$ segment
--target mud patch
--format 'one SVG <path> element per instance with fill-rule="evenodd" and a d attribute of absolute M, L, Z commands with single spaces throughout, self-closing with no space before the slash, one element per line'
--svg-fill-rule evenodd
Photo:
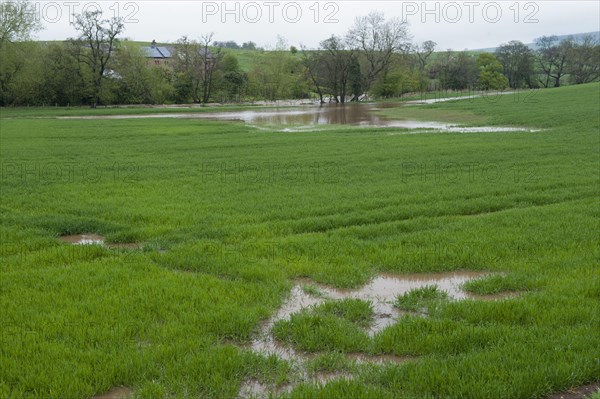
<path fill-rule="evenodd" d="M 93 234 L 80 234 L 78 235 L 62 236 L 59 238 L 61 241 L 75 245 L 104 245 L 104 237 L 99 235 Z"/>
<path fill-rule="evenodd" d="M 388 354 L 380 355 L 368 355 L 361 353 L 350 353 L 345 356 L 349 359 L 359 364 L 364 364 L 368 363 L 381 365 L 391 363 L 396 363 L 407 362 L 412 361 L 416 359 L 415 357 L 404 356 L 400 356 Z"/>
<path fill-rule="evenodd" d="M 547 397 L 547 399 L 583 399 L 588 397 L 597 392 L 600 392 L 600 381 L 594 383 L 576 388 L 574 388 L 566 392 L 559 393 L 553 394 Z"/>
<path fill-rule="evenodd" d="M 131 397 L 133 393 L 133 389 L 126 387 L 113 388 L 113 389 L 106 393 L 97 395 L 92 397 L 91 399 L 126 399 Z"/>
<path fill-rule="evenodd" d="M 470 280 L 488 275 L 489 273 L 464 271 L 460 272 L 397 275 L 383 274 L 377 276 L 364 286 L 355 290 L 334 288 L 321 284 L 309 283 L 306 279 L 301 280 L 292 288 L 289 298 L 273 316 L 267 321 L 262 323 L 260 332 L 251 345 L 252 350 L 265 355 L 276 355 L 286 360 L 291 360 L 306 356 L 285 345 L 276 342 L 272 334 L 272 329 L 275 323 L 282 320 L 289 320 L 291 315 L 304 309 L 320 305 L 328 300 L 355 299 L 370 301 L 373 307 L 373 319 L 366 333 L 371 337 L 393 324 L 402 313 L 394 305 L 397 296 L 417 288 L 433 285 L 448 293 L 449 297 L 457 300 L 473 297 L 460 289 L 462 284 Z"/>
<path fill-rule="evenodd" d="M 89 234 L 84 234 L 64 236 L 58 238 L 63 242 L 68 243 L 74 245 L 98 245 L 103 246 L 109 249 L 115 249 L 136 250 L 141 249 L 141 245 L 136 243 L 117 243 L 105 244 L 105 237 L 96 234 L 88 233 Z"/>
<path fill-rule="evenodd" d="M 334 372 L 320 372 L 311 376 L 305 375 L 295 383 L 290 383 L 279 386 L 276 386 L 272 384 L 265 384 L 254 379 L 251 379 L 243 381 L 238 394 L 238 399 L 269 398 L 290 393 L 298 384 L 305 383 L 319 385 L 324 385 L 331 381 L 342 380 L 351 380 L 354 376 L 347 372 L 336 371 Z"/>
<path fill-rule="evenodd" d="M 246 348 L 265 356 L 274 355 L 297 364 L 300 376 L 295 379 L 301 382 L 325 383 L 331 379 L 318 379 L 318 376 L 308 376 L 305 364 L 319 354 L 298 351 L 293 347 L 278 342 L 272 334 L 273 324 L 283 320 L 289 320 L 292 315 L 306 309 L 312 308 L 331 300 L 358 299 L 371 302 L 373 310 L 372 322 L 365 332 L 371 337 L 394 324 L 403 313 L 394 306 L 397 297 L 414 289 L 434 285 L 447 293 L 449 298 L 459 300 L 470 298 L 477 299 L 495 299 L 495 297 L 477 297 L 466 292 L 461 289 L 462 284 L 473 279 L 489 276 L 488 272 L 461 271 L 461 272 L 412 274 L 397 275 L 389 274 L 380 274 L 358 289 L 338 289 L 306 279 L 299 279 L 291 290 L 289 297 L 272 317 L 261 324 L 260 332 Z M 243 383 L 239 397 L 264 397 L 290 391 L 296 384 L 289 384 L 284 387 L 269 387 L 254 380 Z M 349 361 L 359 364 L 372 364 L 379 365 L 391 363 L 399 363 L 415 360 L 411 357 L 403 357 L 387 354 L 374 356 L 362 353 L 345 354 Z M 327 373 L 328 378 L 342 378 L 351 379 L 353 375 L 345 373 Z"/>

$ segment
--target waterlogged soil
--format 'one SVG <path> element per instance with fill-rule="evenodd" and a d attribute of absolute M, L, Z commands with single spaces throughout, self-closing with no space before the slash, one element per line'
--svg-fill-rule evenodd
<path fill-rule="evenodd" d="M 132 389 L 127 387 L 119 387 L 113 389 L 106 393 L 97 395 L 91 398 L 94 399 L 126 399 L 132 397 L 133 393 Z"/>
<path fill-rule="evenodd" d="M 239 399 L 269 398 L 275 395 L 282 395 L 290 393 L 298 383 L 290 383 L 280 386 L 269 385 L 253 379 L 250 379 L 243 382 L 239 391 L 238 396 Z M 310 376 L 306 375 L 303 377 L 301 382 L 306 383 L 319 384 L 323 385 L 329 382 L 342 379 L 349 380 L 353 378 L 352 374 L 345 372 L 321 372 Z"/>
<path fill-rule="evenodd" d="M 140 245 L 136 243 L 119 243 L 105 244 L 105 237 L 95 234 L 87 233 L 89 234 L 85 234 L 62 236 L 58 238 L 62 241 L 74 245 L 97 245 L 104 246 L 110 249 L 139 249 Z"/>
<path fill-rule="evenodd" d="M 250 344 L 249 349 L 263 355 L 274 355 L 300 365 L 301 370 L 306 368 L 304 364 L 319 354 L 301 352 L 288 345 L 278 342 L 271 333 L 275 323 L 282 320 L 289 320 L 292 315 L 301 311 L 321 304 L 329 300 L 358 299 L 371 302 L 373 310 L 372 323 L 365 332 L 372 337 L 394 323 L 403 313 L 393 306 L 398 296 L 415 289 L 433 285 L 446 292 L 451 299 L 458 300 L 468 299 L 495 300 L 511 297 L 505 294 L 482 296 L 471 295 L 461 289 L 462 284 L 470 280 L 490 275 L 485 272 L 459 271 L 459 272 L 410 274 L 399 275 L 380 274 L 358 289 L 338 289 L 304 279 L 298 280 L 293 287 L 287 300 L 271 318 L 261 324 L 260 332 Z M 361 364 L 373 364 L 396 363 L 414 360 L 414 358 L 396 356 L 387 354 L 375 356 L 358 353 L 346 354 L 348 360 Z M 274 391 L 266 386 L 255 381 L 248 381 L 241 385 L 240 397 L 268 397 L 267 393 L 281 393 L 281 386 Z M 308 377 L 305 370 L 300 379 L 306 381 Z M 345 374 L 343 378 L 353 378 Z M 294 387 L 286 386 L 286 390 Z"/>
<path fill-rule="evenodd" d="M 494 91 L 490 93 L 475 94 L 466 96 L 454 97 L 444 97 L 425 99 L 416 100 L 405 102 L 408 104 L 433 104 L 443 102 L 474 99 L 485 97 L 491 100 L 493 100 L 499 96 L 502 95 L 516 94 L 512 91 L 508 91 L 502 92 Z"/>
<path fill-rule="evenodd" d="M 236 111 L 161 113 L 153 114 L 84 116 L 70 117 L 59 117 L 59 119 L 130 119 L 153 118 L 198 119 L 226 121 L 240 121 L 252 126 L 285 132 L 297 132 L 320 131 L 330 125 L 346 125 L 368 127 L 379 127 L 398 128 L 410 130 L 423 129 L 427 131 L 457 133 L 486 132 L 516 132 L 523 131 L 534 132 L 535 130 L 517 127 L 461 127 L 460 125 L 433 121 L 397 120 L 378 116 L 375 112 L 387 108 L 394 108 L 404 106 L 408 104 L 422 104 L 446 101 L 472 99 L 480 96 L 469 96 L 397 103 L 385 103 L 377 104 L 361 103 L 339 104 L 326 104 L 318 106 L 288 107 L 272 109 Z"/>
<path fill-rule="evenodd" d="M 547 399 L 582 399 L 590 397 L 593 393 L 600 392 L 600 381 L 594 383 L 579 387 L 578 388 L 574 388 L 566 392 L 558 393 L 549 396 Z"/>
<path fill-rule="evenodd" d="M 372 104 L 355 104 L 308 106 L 300 108 L 292 107 L 262 110 L 229 111 L 211 112 L 169 113 L 134 115 L 109 115 L 93 116 L 59 117 L 59 119 L 131 119 L 154 118 L 199 119 L 230 121 L 241 121 L 247 124 L 263 126 L 281 125 L 298 127 L 330 125 L 347 125 L 393 127 L 404 127 L 410 129 L 421 127 L 426 128 L 434 128 L 446 126 L 435 122 L 400 121 L 388 119 L 375 115 L 373 111 L 395 106 L 391 104 L 382 104 L 377 107 Z"/>
<path fill-rule="evenodd" d="M 99 235 L 93 234 L 82 234 L 78 235 L 60 236 L 61 241 L 75 245 L 104 245 L 104 237 Z"/>

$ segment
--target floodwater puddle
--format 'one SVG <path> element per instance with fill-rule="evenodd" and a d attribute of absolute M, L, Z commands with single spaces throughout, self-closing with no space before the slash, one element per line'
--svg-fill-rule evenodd
<path fill-rule="evenodd" d="M 421 129 L 419 130 L 413 130 L 402 132 L 391 132 L 387 135 L 415 134 L 422 133 L 503 133 L 518 132 L 537 133 L 543 131 L 540 129 L 533 129 L 522 127 L 503 127 L 491 126 L 469 127 L 462 126 L 455 124 L 443 124 L 441 123 L 436 126 L 426 126 L 422 125 L 415 127 L 409 129 Z"/>
<path fill-rule="evenodd" d="M 489 93 L 475 94 L 463 96 L 447 97 L 441 97 L 426 99 L 415 100 L 406 102 L 408 104 L 413 104 L 417 105 L 422 104 L 434 104 L 444 102 L 456 101 L 463 100 L 468 100 L 480 98 L 487 98 L 493 100 L 502 95 L 516 94 L 512 91 L 506 91 L 502 92 L 498 91 L 493 91 Z"/>
<path fill-rule="evenodd" d="M 133 250 L 140 249 L 142 245 L 135 243 L 117 243 L 105 244 L 105 237 L 95 234 L 88 233 L 88 234 L 69 235 L 58 237 L 63 242 L 68 243 L 74 245 L 98 245 L 103 246 L 109 249 L 129 249 Z"/>
<path fill-rule="evenodd" d="M 595 393 L 600 393 L 600 381 L 596 381 L 596 382 L 586 385 L 570 389 L 569 391 L 558 393 L 552 394 L 545 399 L 583 399 L 592 398 Z"/>
<path fill-rule="evenodd" d="M 279 386 L 263 383 L 255 379 L 250 379 L 244 380 L 238 393 L 238 399 L 270 398 L 275 395 L 281 395 L 289 393 L 300 383 L 308 383 L 318 385 L 323 385 L 329 382 L 342 379 L 349 380 L 354 377 L 351 373 L 339 371 L 334 371 L 332 372 L 322 372 L 316 373 L 310 376 L 307 374 L 303 375 L 301 379 L 294 383 L 289 383 Z"/>
<path fill-rule="evenodd" d="M 92 399 L 126 399 L 131 397 L 133 393 L 133 389 L 126 387 L 117 387 L 103 394 L 100 394 L 92 397 Z"/>
<path fill-rule="evenodd" d="M 242 122 L 257 129 L 292 133 L 297 132 L 317 132 L 326 130 L 327 126 L 346 125 L 359 127 L 396 128 L 407 130 L 424 129 L 428 132 L 467 133 L 474 132 L 534 132 L 535 130 L 519 127 L 461 127 L 460 125 L 433 121 L 401 120 L 388 118 L 377 115 L 377 111 L 384 109 L 446 101 L 472 99 L 479 95 L 461 97 L 432 99 L 419 101 L 380 103 L 355 103 L 310 105 L 263 109 L 254 109 L 239 111 L 177 112 L 147 114 L 115 115 L 73 116 L 59 117 L 59 119 L 132 119 L 155 118 L 195 119 Z"/>
<path fill-rule="evenodd" d="M 75 235 L 61 236 L 60 239 L 61 241 L 75 245 L 104 245 L 104 237 L 99 235 L 93 234 L 78 234 L 80 235 Z"/>
<path fill-rule="evenodd" d="M 377 355 L 369 355 L 361 353 L 350 353 L 346 355 L 347 359 L 359 364 L 376 364 L 381 365 L 389 363 L 395 363 L 408 362 L 416 359 L 415 357 L 403 356 L 399 356 L 391 354 Z"/>
<path fill-rule="evenodd" d="M 501 296 L 484 296 L 477 297 L 462 290 L 461 285 L 467 281 L 491 275 L 489 272 L 459 271 L 457 272 L 406 274 L 401 275 L 391 274 L 381 274 L 376 276 L 363 286 L 356 289 L 340 289 L 322 284 L 318 284 L 306 279 L 299 279 L 292 288 L 289 297 L 270 319 L 261 323 L 260 331 L 247 348 L 262 355 L 274 355 L 297 364 L 304 370 L 300 381 L 311 381 L 306 372 L 306 363 L 318 355 L 318 353 L 307 353 L 299 351 L 292 347 L 277 341 L 273 335 L 272 330 L 276 322 L 290 319 L 293 314 L 310 309 L 331 300 L 358 299 L 372 303 L 373 315 L 372 322 L 365 332 L 371 337 L 397 322 L 398 318 L 405 313 L 397 309 L 394 304 L 398 296 L 415 289 L 433 285 L 446 292 L 450 298 L 455 300 L 472 299 L 502 299 Z M 370 355 L 362 353 L 345 354 L 348 360 L 360 364 L 374 364 L 399 363 L 414 360 L 410 357 L 402 357 L 390 354 L 378 355 Z M 273 389 L 254 381 L 242 384 L 241 397 L 264 397 L 274 393 Z M 353 378 L 348 374 L 342 378 Z"/>

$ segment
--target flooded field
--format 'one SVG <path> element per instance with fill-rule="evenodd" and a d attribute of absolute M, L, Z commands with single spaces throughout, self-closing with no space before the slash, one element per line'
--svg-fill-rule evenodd
<path fill-rule="evenodd" d="M 533 132 L 538 131 L 522 127 L 497 127 L 493 126 L 471 127 L 464 127 L 458 124 L 433 121 L 388 118 L 378 115 L 378 111 L 407 106 L 415 106 L 453 100 L 460 100 L 476 98 L 478 96 L 466 96 L 462 97 L 397 103 L 378 103 L 324 104 L 319 106 L 309 105 L 298 107 L 288 107 L 238 111 L 192 112 L 162 113 L 134 115 L 118 115 L 59 117 L 59 119 L 107 119 L 112 120 L 154 118 L 189 119 L 198 119 L 224 121 L 238 121 L 262 129 L 291 132 L 321 131 L 327 126 L 347 126 L 406 129 L 406 130 L 423 129 L 431 131 L 454 133 L 493 132 L 516 132 L 520 131 Z"/>
<path fill-rule="evenodd" d="M 133 109 L 10 109 L 1 115 L 2 193 L 0 243 L 2 327 L 0 397 L 110 399 L 127 398 L 398 398 L 580 398 L 597 390 L 600 305 L 598 298 L 598 134 L 599 84 L 541 90 L 537 102 L 524 102 L 505 95 L 496 103 L 479 99 L 424 105 L 362 104 L 373 116 L 362 114 L 367 123 L 385 123 L 381 117 L 463 124 L 474 130 L 523 125 L 543 129 L 543 133 L 444 134 L 445 130 L 360 127 L 361 120 L 349 119 L 354 125 L 311 125 L 333 113 L 336 105 L 253 108 L 248 120 L 276 111 L 269 118 L 307 118 L 307 125 L 264 125 L 191 119 L 145 118 Z M 142 119 L 102 120 L 63 120 L 59 116 L 91 115 L 137 113 Z M 229 107 L 201 109 L 144 109 L 139 112 L 220 114 Z M 322 129 L 318 134 L 286 133 L 279 129 L 298 132 Z M 449 167 L 462 173 L 444 173 Z"/>
<path fill-rule="evenodd" d="M 65 236 L 60 237 L 60 240 L 66 243 L 77 245 L 104 245 L 104 237 L 94 234 L 81 234 L 77 235 L 73 235 Z"/>
<path fill-rule="evenodd" d="M 419 288 L 434 286 L 446 293 L 450 299 L 460 300 L 469 298 L 483 300 L 495 300 L 508 298 L 508 295 L 482 296 L 477 297 L 462 290 L 462 284 L 468 281 L 491 275 L 485 272 L 460 271 L 459 272 L 406 274 L 402 275 L 380 274 L 358 289 L 338 289 L 322 284 L 317 284 L 307 279 L 299 280 L 292 289 L 289 298 L 270 319 L 262 323 L 260 332 L 247 348 L 264 356 L 275 355 L 282 359 L 295 363 L 300 373 L 299 380 L 304 382 L 323 383 L 336 379 L 353 379 L 352 374 L 341 372 L 309 375 L 305 369 L 306 363 L 315 358 L 319 353 L 304 352 L 277 341 L 273 335 L 273 328 L 277 322 L 290 319 L 293 315 L 303 311 L 308 311 L 327 302 L 349 299 L 359 299 L 371 304 L 373 311 L 371 322 L 365 332 L 371 338 L 396 322 L 401 315 L 409 313 L 398 310 L 394 303 L 399 296 Z M 270 387 L 252 380 L 244 383 L 240 391 L 240 398 L 269 397 L 269 394 L 287 392 L 294 388 L 291 383 L 283 387 Z M 360 364 L 373 364 L 398 363 L 414 360 L 414 358 L 387 354 L 379 355 L 371 355 L 363 353 L 350 353 L 345 355 L 348 361 Z"/>
<path fill-rule="evenodd" d="M 89 234 L 83 234 L 63 236 L 59 237 L 60 241 L 70 244 L 75 245 L 97 245 L 104 246 L 110 249 L 138 249 L 142 246 L 136 243 L 111 243 L 109 244 L 105 243 L 105 237 L 95 234 L 87 233 Z"/>
<path fill-rule="evenodd" d="M 373 316 L 371 324 L 367 330 L 367 334 L 372 337 L 387 327 L 395 323 L 402 313 L 394 307 L 394 302 L 397 297 L 414 289 L 433 285 L 446 292 L 450 298 L 458 300 L 472 297 L 461 289 L 461 285 L 470 280 L 483 277 L 490 273 L 463 271 L 459 272 L 399 275 L 384 274 L 376 276 L 369 283 L 358 289 L 337 289 L 325 285 L 315 284 L 307 280 L 298 282 L 293 288 L 288 299 L 276 313 L 273 317 L 263 324 L 258 338 L 253 341 L 251 348 L 255 351 L 267 354 L 275 354 L 285 359 L 295 359 L 300 355 L 292 349 L 281 345 L 275 341 L 271 334 L 271 330 L 275 323 L 281 320 L 288 320 L 290 316 L 302 310 L 319 305 L 329 300 L 358 299 L 370 302 L 373 308 Z M 485 299 L 496 299 L 492 297 Z"/>

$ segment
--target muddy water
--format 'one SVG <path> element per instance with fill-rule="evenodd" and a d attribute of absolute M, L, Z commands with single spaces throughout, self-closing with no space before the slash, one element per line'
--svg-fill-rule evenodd
<path fill-rule="evenodd" d="M 383 107 L 401 106 L 400 104 L 383 104 L 378 107 L 372 104 L 355 104 L 290 107 L 271 109 L 236 111 L 173 113 L 166 113 L 135 115 L 115 115 L 68 117 L 59 117 L 59 119 L 130 119 L 153 118 L 199 119 L 239 121 L 255 125 L 279 125 L 302 126 L 327 125 L 352 125 L 375 126 L 390 126 L 414 128 L 421 122 L 411 121 L 395 121 L 376 116 L 373 112 Z M 424 128 L 434 128 L 439 125 L 434 122 L 422 122 Z"/>
<path fill-rule="evenodd" d="M 288 107 L 271 109 L 235 111 L 163 113 L 136 115 L 113 115 L 69 117 L 59 117 L 59 119 L 127 119 L 160 118 L 198 119 L 229 121 L 240 121 L 258 128 L 268 128 L 273 127 L 282 132 L 302 132 L 323 130 L 324 126 L 331 125 L 347 125 L 369 127 L 392 127 L 404 129 L 427 129 L 438 132 L 460 133 L 481 132 L 505 132 L 530 131 L 530 129 L 513 127 L 478 127 L 464 128 L 454 124 L 431 121 L 397 120 L 377 116 L 376 111 L 387 108 L 395 108 L 411 104 L 417 104 L 474 98 L 478 96 L 467 96 L 455 98 L 424 100 L 415 102 L 370 104 L 366 103 L 336 104 L 326 104 L 317 106 Z"/>
<path fill-rule="evenodd" d="M 280 386 L 275 386 L 262 383 L 253 379 L 243 381 L 238 394 L 239 399 L 269 398 L 275 395 L 283 395 L 291 392 L 299 382 L 317 384 L 323 385 L 329 382 L 342 379 L 349 380 L 353 378 L 352 374 L 345 372 L 321 372 L 311 376 L 305 375 L 296 383 L 291 383 Z"/>
<path fill-rule="evenodd" d="M 372 337 L 387 327 L 394 324 L 402 313 L 393 306 L 397 297 L 414 289 L 434 285 L 447 293 L 450 298 L 460 300 L 474 297 L 461 290 L 461 285 L 470 280 L 483 277 L 491 273 L 463 271 L 457 272 L 401 275 L 383 274 L 377 276 L 362 287 L 355 289 L 338 289 L 328 286 L 314 283 L 307 279 L 300 280 L 294 285 L 287 300 L 271 318 L 262 324 L 260 332 L 250 345 L 250 349 L 263 355 L 275 355 L 283 359 L 292 361 L 299 365 L 302 372 L 301 380 L 306 381 L 315 378 L 322 383 L 329 381 L 320 381 L 317 377 L 307 377 L 304 364 L 318 354 L 300 352 L 289 346 L 276 341 L 272 334 L 272 329 L 275 323 L 281 320 L 289 320 L 292 315 L 302 310 L 319 305 L 328 300 L 340 300 L 350 298 L 359 299 L 372 302 L 373 311 L 373 320 L 366 333 Z M 413 360 L 413 358 L 390 355 L 372 356 L 361 353 L 346 354 L 347 359 L 359 363 L 379 364 L 403 362 Z M 239 397 L 265 397 L 274 392 L 273 387 L 269 388 L 255 381 L 247 381 L 242 386 Z M 319 295 L 313 295 L 304 291 L 305 286 L 318 289 Z M 494 297 L 480 297 L 476 299 L 499 299 Z M 350 374 L 339 378 L 353 378 Z M 283 388 L 278 387 L 276 392 L 280 393 Z"/>
<path fill-rule="evenodd" d="M 105 237 L 95 234 L 88 233 L 90 234 L 84 234 L 64 236 L 58 237 L 62 241 L 74 245 L 100 245 L 110 249 L 140 249 L 140 245 L 136 243 L 123 243 L 105 244 Z"/>
<path fill-rule="evenodd" d="M 302 287 L 307 284 L 305 279 L 301 281 L 293 287 L 289 298 L 269 321 L 263 324 L 260 338 L 253 343 L 253 349 L 263 352 L 280 354 L 283 358 L 289 358 L 288 348 L 283 349 L 271 339 L 266 340 L 261 337 L 267 336 L 276 322 L 282 320 L 289 320 L 290 316 L 305 308 L 321 304 L 328 300 L 338 300 L 351 298 L 371 301 L 373 308 L 373 322 L 367 332 L 371 337 L 395 322 L 397 318 L 401 313 L 392 305 L 397 297 L 413 289 L 433 285 L 448 293 L 449 297 L 460 300 L 470 296 L 459 288 L 466 281 L 487 275 L 490 273 L 464 271 L 466 272 L 457 272 L 422 274 L 408 274 L 402 275 L 382 274 L 377 276 L 364 286 L 355 290 L 345 289 L 337 289 L 324 285 L 314 284 L 323 295 L 316 297 L 305 292 Z"/>
<path fill-rule="evenodd" d="M 126 387 L 119 387 L 113 389 L 106 393 L 94 396 L 92 399 L 126 399 L 132 397 L 133 393 L 133 392 L 130 388 Z"/>
<path fill-rule="evenodd" d="M 82 234 L 78 235 L 63 236 L 59 238 L 61 241 L 75 245 L 104 245 L 104 237 L 94 234 Z"/>

